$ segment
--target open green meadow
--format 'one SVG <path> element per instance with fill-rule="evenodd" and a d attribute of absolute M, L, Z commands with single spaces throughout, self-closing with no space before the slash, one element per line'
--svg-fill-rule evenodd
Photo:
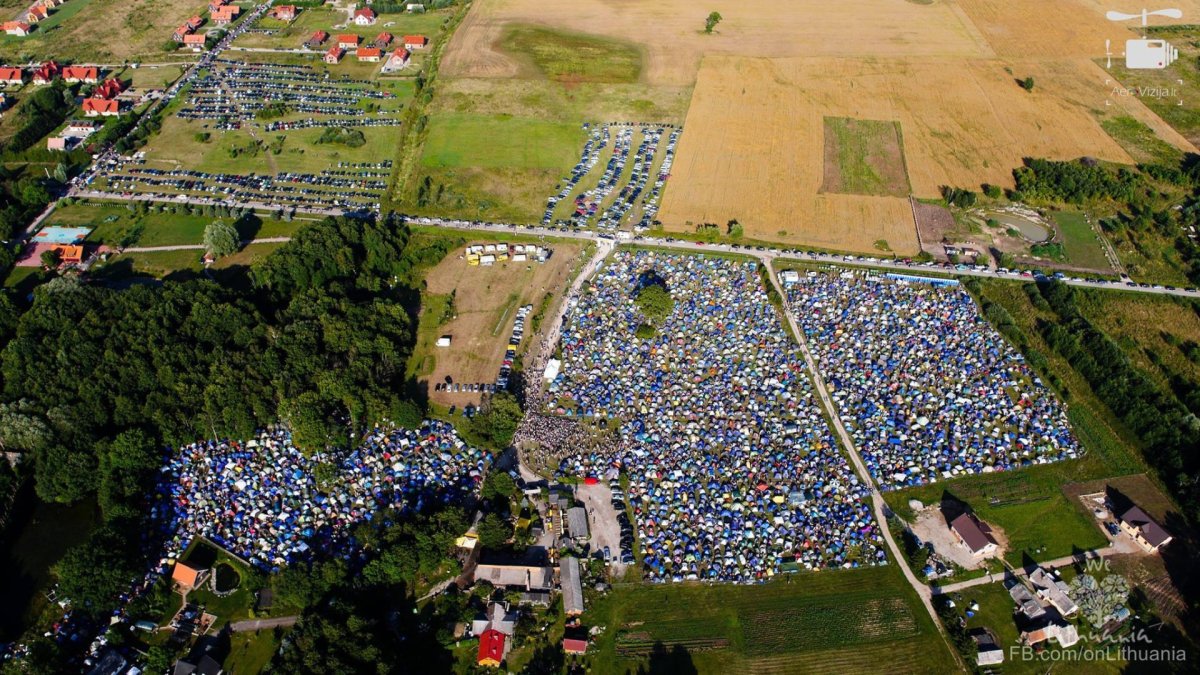
<path fill-rule="evenodd" d="M 152 247 L 202 244 L 204 227 L 220 217 L 209 215 L 172 213 L 153 207 L 145 214 L 139 214 L 124 204 L 96 202 L 78 202 L 57 209 L 47 221 L 47 225 L 85 226 L 94 228 L 88 238 L 88 242 L 105 244 L 113 247 L 122 246 Z M 238 222 L 237 226 L 243 239 L 289 236 L 309 221 L 299 220 L 288 222 L 253 215 Z"/>
<path fill-rule="evenodd" d="M 1135 118 L 1124 115 L 1103 120 L 1101 124 L 1102 128 L 1128 152 L 1133 159 L 1139 162 L 1158 163 L 1171 166 L 1177 165 L 1184 155 L 1179 149 L 1159 138 L 1150 127 Z"/>
<path fill-rule="evenodd" d="M 689 664 L 701 673 L 738 671 L 751 673 L 848 672 L 872 668 L 886 654 L 890 672 L 948 672 L 955 667 L 949 648 L 896 567 L 791 574 L 762 585 L 747 586 L 690 584 L 666 586 L 620 585 L 604 597 L 596 600 L 583 619 L 587 625 L 604 625 L 604 632 L 596 638 L 592 659 L 593 673 L 625 672 L 643 664 L 668 663 L 679 672 L 686 672 Z"/>
<path fill-rule="evenodd" d="M 1057 226 L 1068 262 L 1072 264 L 1094 269 L 1105 269 L 1110 267 L 1103 246 L 1083 213 L 1076 211 L 1053 212 L 1053 220 Z"/>
<path fill-rule="evenodd" d="M 500 115 L 461 114 L 450 113 L 436 117 L 430 123 L 422 164 L 429 167 L 443 168 L 458 167 L 545 169 L 557 169 L 577 161 L 580 149 L 586 137 L 580 125 Z"/>

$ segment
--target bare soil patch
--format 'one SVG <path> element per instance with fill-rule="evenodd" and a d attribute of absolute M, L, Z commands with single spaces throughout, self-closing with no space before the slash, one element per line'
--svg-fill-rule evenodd
<path fill-rule="evenodd" d="M 910 191 L 898 123 L 891 121 L 865 120 L 827 116 L 824 121 L 824 173 L 821 192 L 885 196 L 907 196 Z"/>

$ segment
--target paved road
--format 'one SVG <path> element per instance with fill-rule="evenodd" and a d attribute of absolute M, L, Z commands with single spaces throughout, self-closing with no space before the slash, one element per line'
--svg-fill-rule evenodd
<path fill-rule="evenodd" d="M 1103 548 L 1084 551 L 1074 555 L 1066 556 L 1038 563 L 1042 567 L 1048 569 L 1054 569 L 1081 563 L 1087 560 L 1103 559 L 1115 555 L 1130 553 L 1117 545 Z M 944 585 L 933 585 L 932 590 L 933 595 L 944 595 L 980 585 L 1002 581 L 1008 573 L 992 573 L 982 577 Z M 1023 568 L 1012 570 L 1012 574 L 1022 577 L 1027 576 L 1027 571 Z"/>
<path fill-rule="evenodd" d="M 255 631 L 266 628 L 273 628 L 283 626 L 292 626 L 299 620 L 299 616 L 276 617 L 278 618 L 246 620 L 229 623 L 229 629 L 233 632 L 244 632 Z"/>

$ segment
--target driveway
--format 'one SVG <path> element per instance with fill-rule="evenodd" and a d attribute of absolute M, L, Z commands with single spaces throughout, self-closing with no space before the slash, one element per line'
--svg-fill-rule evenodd
<path fill-rule="evenodd" d="M 614 579 L 621 579 L 627 566 L 619 562 L 620 550 L 620 526 L 617 520 L 617 512 L 611 503 L 612 493 L 609 484 L 601 482 L 594 485 L 580 485 L 576 491 L 576 496 L 583 504 L 588 513 L 591 549 L 593 553 L 601 552 L 606 545 L 617 560 L 609 565 Z"/>

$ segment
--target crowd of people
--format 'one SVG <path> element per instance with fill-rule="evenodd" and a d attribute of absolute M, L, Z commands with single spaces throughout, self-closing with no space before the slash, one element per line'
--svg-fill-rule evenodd
<path fill-rule="evenodd" d="M 864 489 L 839 450 L 817 404 L 797 352 L 760 283 L 756 264 L 716 258 L 621 250 L 608 260 L 567 318 L 561 341 L 563 370 L 548 388 L 549 411 L 618 430 L 616 447 L 571 455 L 560 462 L 559 473 L 578 478 L 614 479 L 620 473 L 627 475 L 647 580 L 658 581 L 693 579 L 752 583 L 791 568 L 848 567 L 882 562 L 886 559 Z M 634 299 L 647 279 L 662 279 L 675 304 L 652 337 L 638 338 L 638 329 L 645 321 Z"/>
<path fill-rule="evenodd" d="M 448 422 L 426 421 L 419 429 L 375 428 L 350 452 L 308 454 L 292 445 L 290 433 L 281 426 L 267 430 L 251 441 L 202 441 L 177 449 L 162 472 L 154 515 L 161 524 L 168 545 L 163 558 L 178 558 L 196 536 L 205 537 L 264 570 L 274 571 L 314 550 L 330 555 L 338 555 L 354 524 L 369 519 L 380 509 L 421 510 L 435 501 L 455 502 L 474 492 L 490 456 L 462 441 Z"/>
<path fill-rule="evenodd" d="M 1022 358 L 980 314 L 970 295 L 953 280 L 927 280 L 863 271 L 832 273 L 814 271 L 787 285 L 788 303 L 814 350 L 818 366 L 869 470 L 882 489 L 896 489 L 959 475 L 1004 470 L 1078 456 L 1080 451 L 1063 407 Z"/>

